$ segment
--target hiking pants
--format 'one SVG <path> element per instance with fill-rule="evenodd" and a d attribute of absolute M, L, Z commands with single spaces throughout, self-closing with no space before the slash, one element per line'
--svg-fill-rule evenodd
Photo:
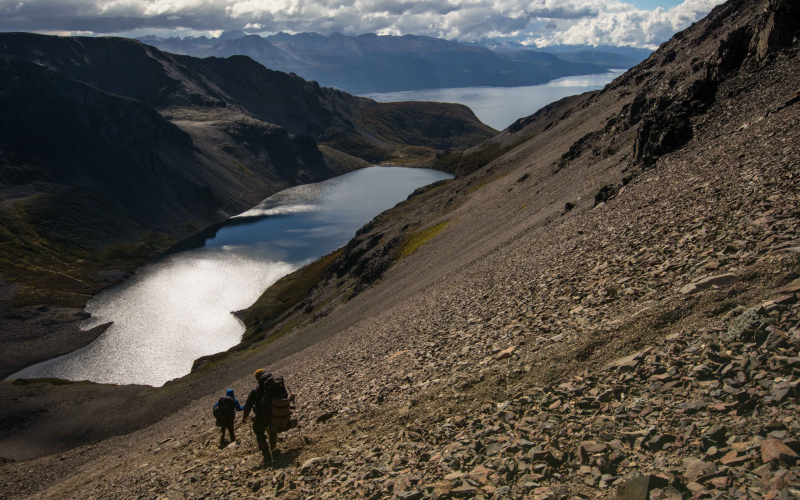
<path fill-rule="evenodd" d="M 273 453 L 275 453 L 277 449 L 277 432 L 273 425 L 269 425 L 268 428 L 269 439 L 270 449 L 271 449 Z"/>
<path fill-rule="evenodd" d="M 253 421 L 253 430 L 260 450 L 265 460 L 267 460 L 268 454 L 270 450 L 274 453 L 276 451 L 277 443 L 277 434 L 266 421 L 257 419 Z M 267 432 L 269 435 L 269 446 L 267 442 Z"/>
<path fill-rule="evenodd" d="M 269 426 L 267 422 L 260 419 L 254 419 L 253 422 L 253 431 L 255 435 L 259 450 L 260 450 L 264 459 L 267 460 L 269 451 L 265 434 Z"/>
<path fill-rule="evenodd" d="M 230 437 L 231 442 L 236 441 L 234 430 L 234 421 L 225 421 L 219 423 L 221 430 L 221 439 L 220 437 L 221 442 L 224 441 L 226 428 L 228 430 Z"/>

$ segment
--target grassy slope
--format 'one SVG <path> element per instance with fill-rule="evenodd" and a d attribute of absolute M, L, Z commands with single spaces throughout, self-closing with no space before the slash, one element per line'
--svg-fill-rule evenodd
<path fill-rule="evenodd" d="M 367 101 L 361 111 L 361 119 L 358 123 L 367 133 L 363 135 L 349 135 L 338 138 L 327 144 L 334 148 L 375 163 L 390 161 L 396 163 L 420 160 L 433 157 L 437 151 L 469 147 L 486 140 L 495 135 L 497 131 L 482 123 L 468 107 L 456 104 L 421 102 L 404 102 L 382 103 Z M 385 146 L 378 145 L 368 140 L 369 135 L 379 139 Z"/>
<path fill-rule="evenodd" d="M 255 303 L 247 309 L 242 318 L 247 329 L 243 337 L 243 342 L 250 343 L 264 339 L 269 328 L 285 313 L 303 301 L 311 289 L 326 277 L 331 265 L 342 253 L 341 249 L 325 256 L 280 279 L 261 295 Z"/>
<path fill-rule="evenodd" d="M 89 196 L 80 190 L 73 190 L 63 193 L 41 194 L 0 211 L 0 262 L 3 271 L 2 280 L 18 284 L 14 302 L 16 306 L 43 304 L 64 307 L 82 307 L 91 296 L 118 280 L 113 277 L 104 277 L 103 271 L 130 270 L 166 249 L 177 241 L 174 236 L 156 232 L 142 232 L 140 239 L 108 245 L 99 250 L 90 243 L 81 246 L 72 239 L 52 237 L 47 233 L 55 229 L 67 231 L 61 224 L 65 210 L 79 206 L 83 211 L 80 219 L 88 224 L 100 219 L 102 229 L 129 225 L 136 228 L 134 221 Z"/>
<path fill-rule="evenodd" d="M 406 257 L 416 252 L 426 242 L 437 235 L 446 228 L 450 221 L 445 221 L 411 235 L 405 242 L 398 253 L 398 258 Z"/>

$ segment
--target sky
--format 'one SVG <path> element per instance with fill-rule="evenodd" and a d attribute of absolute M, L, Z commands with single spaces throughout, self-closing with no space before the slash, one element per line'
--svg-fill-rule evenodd
<path fill-rule="evenodd" d="M 424 35 L 462 41 L 472 41 L 488 38 L 508 39 L 541 47 L 558 44 L 630 46 L 653 49 L 679 31 L 701 18 L 723 0 L 376 0 L 0 0 L 0 31 L 30 31 L 55 34 L 139 36 L 154 34 L 161 36 L 216 36 L 224 30 L 242 29 L 249 33 L 271 34 L 281 31 L 292 33 L 312 31 L 327 35 L 336 32 L 352 35 L 375 33 L 383 35 Z"/>

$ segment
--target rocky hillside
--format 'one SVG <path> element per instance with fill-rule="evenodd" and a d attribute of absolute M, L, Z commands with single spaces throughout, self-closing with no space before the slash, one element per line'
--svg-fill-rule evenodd
<path fill-rule="evenodd" d="M 383 159 L 432 156 L 435 151 L 478 143 L 495 133 L 463 106 L 440 104 L 383 105 L 307 82 L 299 77 L 269 70 L 247 57 L 199 59 L 166 54 L 136 41 L 114 38 L 57 37 L 20 33 L 0 33 L 0 66 L 4 76 L 0 85 L 0 221 L 0 344 L 0 375 L 6 376 L 27 365 L 78 349 L 103 331 L 76 332 L 86 300 L 177 241 L 247 209 L 278 190 L 298 184 L 320 181 Z"/>
<path fill-rule="evenodd" d="M 798 395 L 800 239 L 799 156 L 800 78 L 797 6 L 788 0 L 743 0 L 725 4 L 663 46 L 649 59 L 601 91 L 562 101 L 504 131 L 497 147 L 517 144 L 464 177 L 427 188 L 368 224 L 342 252 L 282 281 L 310 291 L 276 317 L 251 310 L 253 342 L 161 389 L 177 412 L 136 433 L 78 447 L 61 446 L 56 454 L 2 467 L 4 487 L 18 497 L 65 498 L 205 498 L 224 495 L 239 498 L 722 498 L 783 499 L 800 497 Z M 209 408 L 229 385 L 241 396 L 252 384 L 250 372 L 261 365 L 283 375 L 297 396 L 301 428 L 285 435 L 273 463 L 262 466 L 251 431 L 240 426 L 238 443 L 220 448 Z M 34 418 L 0 438 L 0 447 L 18 453 L 56 441 L 58 424 L 78 428 L 67 404 L 36 407 L 36 391 L 58 392 L 48 383 L 1 386 L 6 399 L 17 398 Z M 71 394 L 91 398 L 91 389 L 73 387 Z"/>
<path fill-rule="evenodd" d="M 709 144 L 725 140 L 733 127 L 749 127 L 750 121 L 763 120 L 770 106 L 782 111 L 795 104 L 793 81 L 778 83 L 783 70 L 773 70 L 770 66 L 781 48 L 792 46 L 787 33 L 794 33 L 798 26 L 747 16 L 737 11 L 743 4 L 733 3 L 710 14 L 704 23 L 676 35 L 648 59 L 599 91 L 562 99 L 514 123 L 498 135 L 472 148 L 447 152 L 428 163 L 434 168 L 449 171 L 465 177 L 457 182 L 420 189 L 412 198 L 363 227 L 331 266 L 331 272 L 281 324 L 261 321 L 264 312 L 257 307 L 245 318 L 252 336 L 269 336 L 288 326 L 318 319 L 380 279 L 388 269 L 421 244 L 463 217 L 463 211 L 478 208 L 494 213 L 495 220 L 514 219 L 508 212 L 510 206 L 531 216 L 524 223 L 527 227 L 548 226 L 562 217 L 598 207 L 625 190 L 629 181 L 650 170 L 661 158 L 694 142 L 699 133 Z M 475 205 L 473 193 L 502 178 L 509 185 L 496 204 Z M 494 238 L 497 228 L 472 226 L 458 243 L 474 247 Z M 769 71 L 783 90 L 754 91 L 759 77 Z M 780 3 L 780 19 L 793 8 Z M 730 21 L 735 11 L 736 23 L 721 30 L 720 25 Z M 747 94 L 749 98 L 740 103 L 737 97 Z M 516 221 L 502 227 L 511 231 Z"/>

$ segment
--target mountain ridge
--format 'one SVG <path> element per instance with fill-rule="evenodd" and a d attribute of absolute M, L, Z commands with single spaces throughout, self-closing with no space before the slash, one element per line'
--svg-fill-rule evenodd
<path fill-rule="evenodd" d="M 509 87 L 540 84 L 561 77 L 605 72 L 611 63 L 628 68 L 639 60 L 621 55 L 614 57 L 596 54 L 593 62 L 586 56 L 574 56 L 569 60 L 528 50 L 500 53 L 484 47 L 417 35 L 385 36 L 370 33 L 349 37 L 338 33 L 327 36 L 314 33 L 287 34 L 282 32 L 271 36 L 247 35 L 226 39 L 188 39 L 144 37 L 138 39 L 166 51 L 203 57 L 245 54 L 274 69 L 296 73 L 308 79 L 353 93 L 385 92 L 434 88 L 481 86 Z M 518 56 L 527 53 L 528 58 Z"/>

